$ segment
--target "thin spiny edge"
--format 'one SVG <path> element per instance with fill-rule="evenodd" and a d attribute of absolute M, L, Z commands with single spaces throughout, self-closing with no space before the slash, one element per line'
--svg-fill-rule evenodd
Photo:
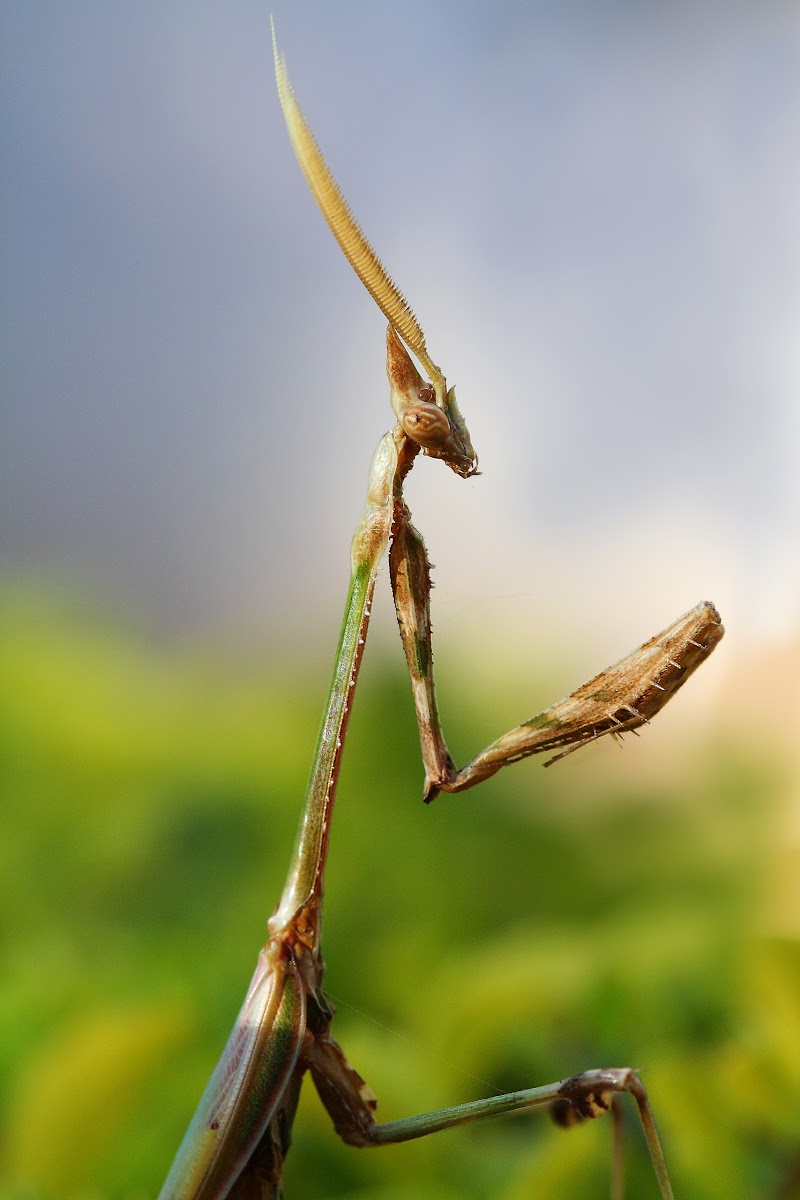
<path fill-rule="evenodd" d="M 725 631 L 718 611 L 712 602 L 701 602 L 629 655 L 611 666 L 564 699 L 568 701 L 595 685 L 637 655 L 664 640 L 679 626 L 694 616 L 702 619 L 708 633 L 708 640 L 704 643 L 687 636 L 683 650 L 690 645 L 701 651 L 702 656 L 688 666 L 665 655 L 665 662 L 682 675 L 668 689 L 653 679 L 646 679 L 638 694 L 631 697 L 638 703 L 646 694 L 649 687 L 656 687 L 665 697 L 654 707 L 651 703 L 649 715 L 645 715 L 629 703 L 617 701 L 615 707 L 602 718 L 580 730 L 553 739 L 552 744 L 541 750 L 563 745 L 568 747 L 545 762 L 544 766 L 549 767 L 589 743 L 609 734 L 621 744 L 623 734 L 630 732 L 638 736 L 638 729 L 660 711 L 717 646 Z M 615 714 L 624 710 L 631 712 L 631 720 L 622 722 L 616 720 Z M 562 701 L 551 707 L 551 711 L 559 707 Z M 610 722 L 604 728 L 603 721 Z"/>

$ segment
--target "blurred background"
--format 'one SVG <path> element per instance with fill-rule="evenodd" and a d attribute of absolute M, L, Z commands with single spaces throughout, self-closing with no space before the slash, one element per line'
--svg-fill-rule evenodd
<path fill-rule="evenodd" d="M 484 474 L 465 483 L 428 460 L 411 477 L 408 498 L 437 565 L 434 616 L 444 726 L 459 761 L 633 648 L 703 598 L 717 603 L 729 633 L 711 661 L 642 739 L 596 745 L 545 773 L 535 761 L 423 810 L 414 715 L 384 578 L 344 764 L 329 875 L 324 943 L 340 1041 L 378 1094 L 386 1120 L 607 1064 L 639 1066 L 653 1095 L 680 1197 L 800 1197 L 800 475 L 797 471 L 800 373 L 800 12 L 795 5 L 556 3 L 343 4 L 297 0 L 274 9 L 293 84 L 346 196 L 418 315 L 468 420 Z M 370 451 L 390 421 L 384 370 L 384 324 L 325 228 L 293 158 L 274 89 L 267 9 L 253 3 L 3 3 L 0 7 L 2 179 L 2 507 L 0 946 L 0 1197 L 16 1200 L 137 1200 L 155 1195 L 242 998 L 287 864 L 346 592 L 349 539 L 363 501 Z M 287 1197 L 365 1200 L 574 1198 L 606 1185 L 611 1130 L 604 1121 L 564 1134 L 542 1117 L 505 1119 L 374 1154 L 341 1147 L 309 1084 L 287 1170 Z M 631 1120 L 631 1197 L 657 1191 Z"/>

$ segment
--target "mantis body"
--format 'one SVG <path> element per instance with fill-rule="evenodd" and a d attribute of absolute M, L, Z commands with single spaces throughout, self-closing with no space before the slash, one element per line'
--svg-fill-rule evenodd
<path fill-rule="evenodd" d="M 323 884 L 338 773 L 350 710 L 369 623 L 373 591 L 380 562 L 391 542 L 390 573 L 398 620 L 412 683 L 425 770 L 424 799 L 470 788 L 508 764 L 539 752 L 556 751 L 556 759 L 603 735 L 635 730 L 657 713 L 720 640 L 723 630 L 714 606 L 701 603 L 645 645 L 561 701 L 502 736 L 463 768 L 457 768 L 447 750 L 437 710 L 433 676 L 429 601 L 430 571 L 424 542 L 411 523 L 402 486 L 419 453 L 440 459 L 464 479 L 477 473 L 477 458 L 451 388 L 429 355 L 421 327 L 354 220 L 303 118 L 276 47 L 275 58 L 278 89 L 291 140 L 314 196 L 346 256 L 387 319 L 387 370 L 396 425 L 379 442 L 371 465 L 365 507 L 352 542 L 350 586 L 327 706 L 325 710 L 288 877 L 242 1008 L 161 1191 L 161 1200 L 278 1200 L 281 1174 L 303 1076 L 309 1071 L 339 1134 L 348 1143 L 363 1147 L 409 1140 L 483 1117 L 522 1110 L 546 1109 L 567 1125 L 615 1110 L 618 1095 L 629 1092 L 636 1101 L 662 1199 L 673 1197 L 666 1164 L 647 1095 L 637 1073 L 629 1068 L 597 1069 L 557 1082 L 384 1124 L 375 1122 L 376 1099 L 331 1035 L 333 1009 L 322 988 L 323 965 L 320 941 Z M 615 1154 L 613 1195 L 622 1196 L 622 1157 Z M 408 349 L 428 374 L 423 379 Z"/>

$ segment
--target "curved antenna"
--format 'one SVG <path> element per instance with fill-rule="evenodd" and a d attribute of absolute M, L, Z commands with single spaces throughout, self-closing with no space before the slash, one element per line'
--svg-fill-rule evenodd
<path fill-rule="evenodd" d="M 329 168 L 303 115 L 288 77 L 285 60 L 278 50 L 274 24 L 271 19 L 277 87 L 292 145 L 312 193 L 329 227 L 345 255 L 365 287 L 383 313 L 426 369 L 432 382 L 439 384 L 443 395 L 445 390 L 443 373 L 430 359 L 426 346 L 424 333 L 407 300 L 387 272 L 377 254 L 363 233 Z"/>

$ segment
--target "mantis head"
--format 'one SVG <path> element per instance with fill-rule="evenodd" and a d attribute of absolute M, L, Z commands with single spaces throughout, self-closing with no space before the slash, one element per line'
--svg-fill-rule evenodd
<path fill-rule="evenodd" d="M 465 423 L 457 406 L 454 387 L 446 391 L 445 379 L 439 373 L 433 383 L 424 380 L 391 323 L 387 329 L 387 374 L 389 379 L 391 404 L 400 425 L 407 437 L 424 451 L 426 455 L 444 460 L 451 469 L 464 479 L 477 473 L 477 458 Z"/>
<path fill-rule="evenodd" d="M 277 86 L 292 145 L 314 198 L 340 247 L 366 289 L 390 323 L 387 335 L 388 369 L 393 407 L 405 434 L 429 456 L 443 459 L 456 473 L 465 478 L 477 473 L 477 459 L 464 421 L 457 407 L 454 388 L 447 391 L 445 377 L 429 356 L 423 330 L 405 297 L 391 278 L 361 229 L 327 165 L 301 110 L 289 80 L 284 59 L 279 53 L 273 24 L 273 41 Z M 405 347 L 411 350 L 427 372 L 432 382 L 424 382 Z"/>

